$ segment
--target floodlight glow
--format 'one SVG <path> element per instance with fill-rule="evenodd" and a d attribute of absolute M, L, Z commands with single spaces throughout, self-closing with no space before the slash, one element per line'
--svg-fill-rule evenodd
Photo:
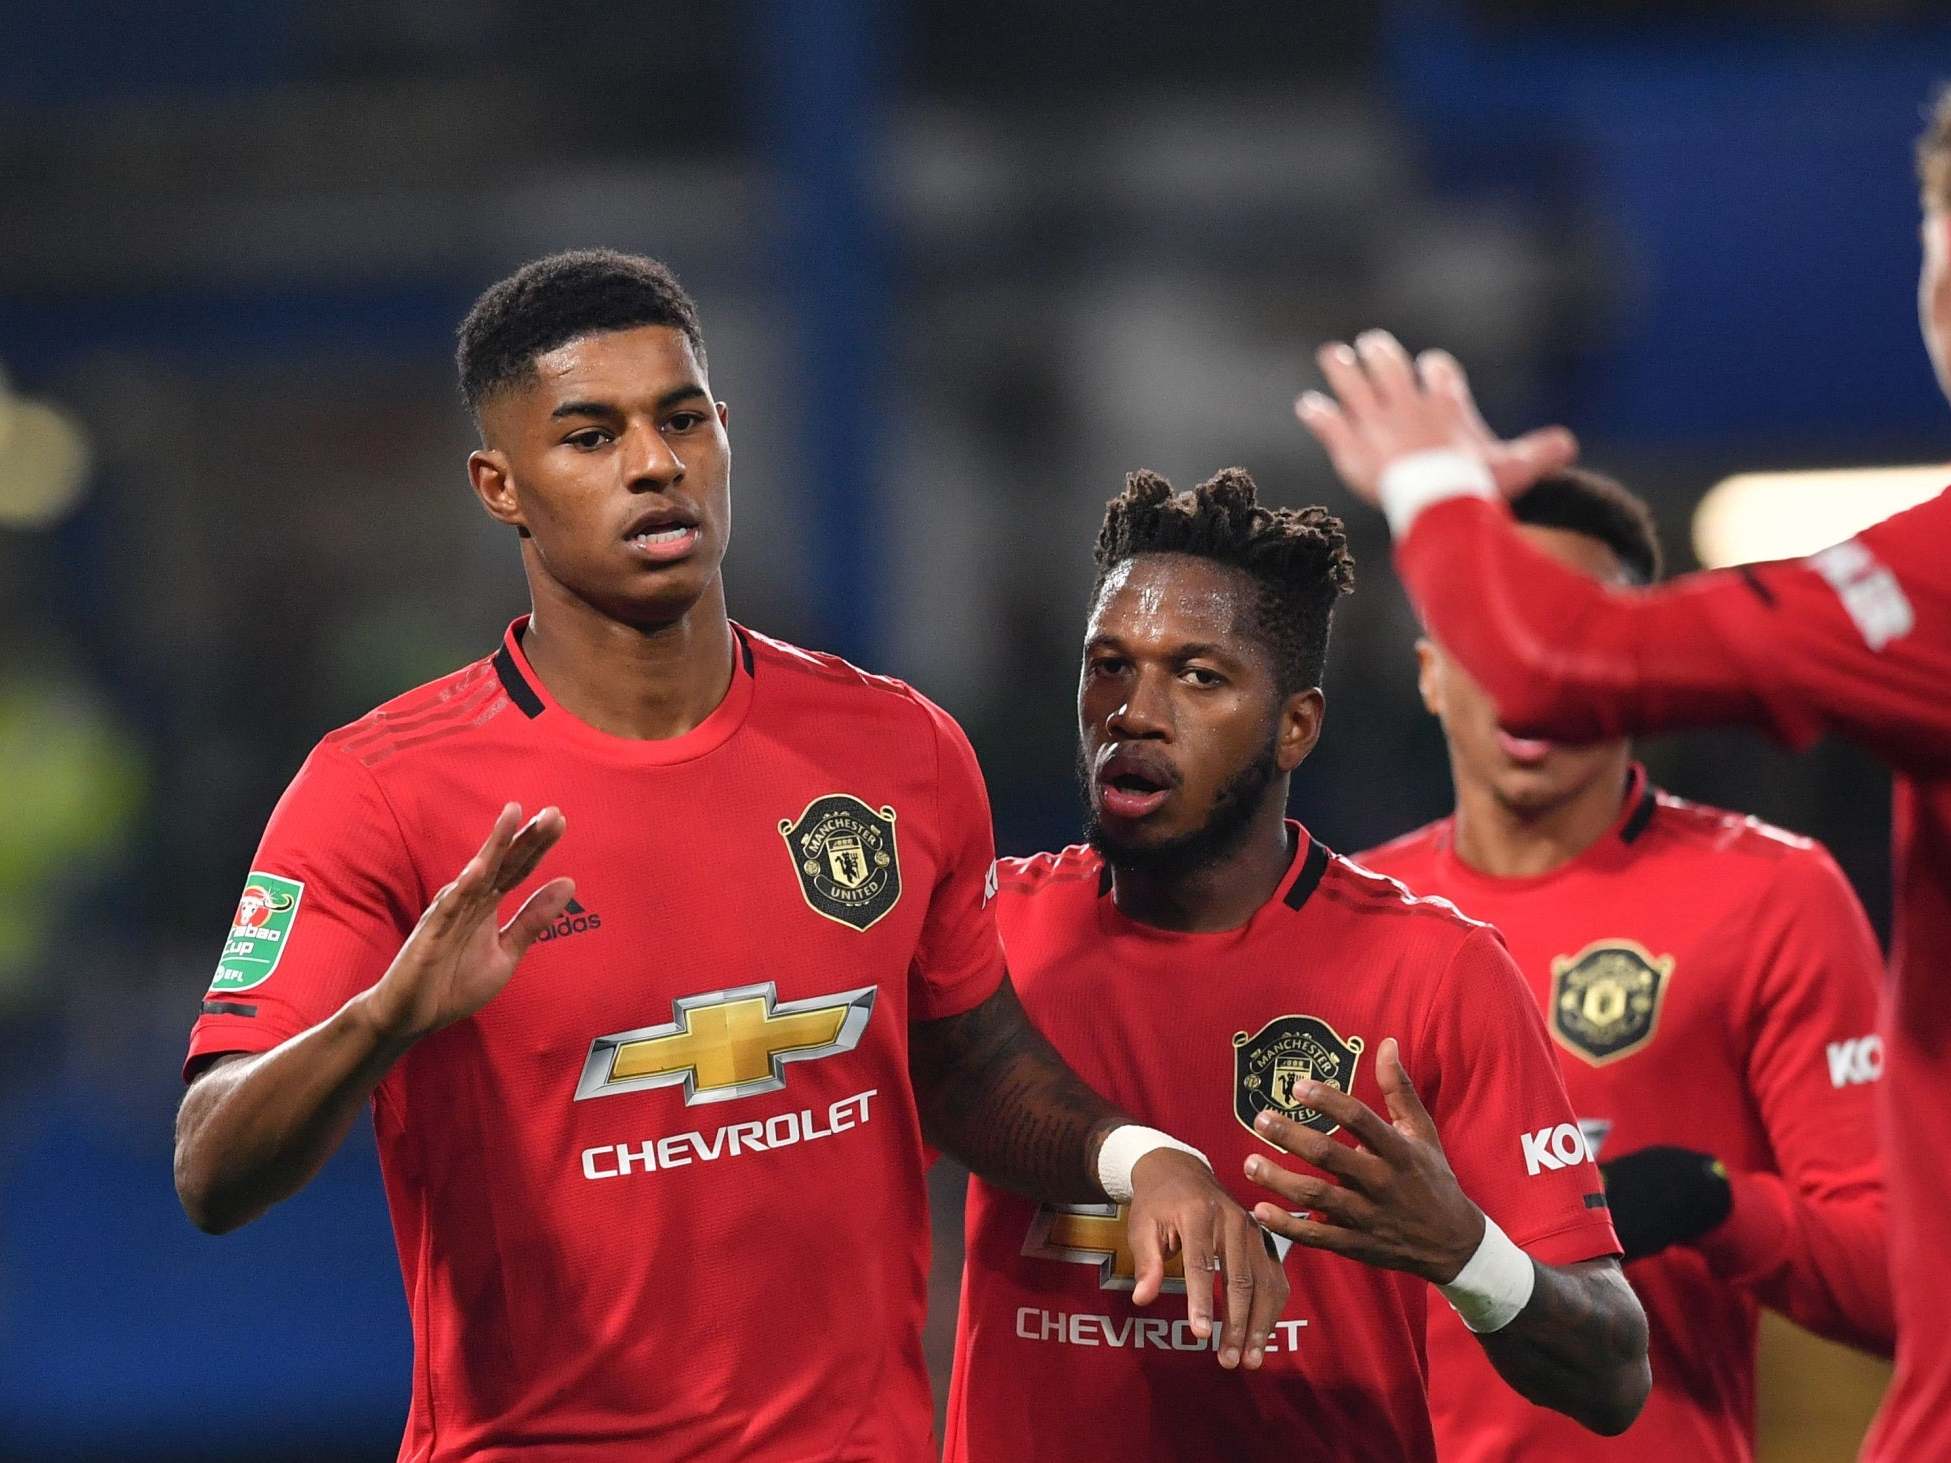
<path fill-rule="evenodd" d="M 1882 519 L 1934 497 L 1951 484 L 1951 466 L 1923 466 L 1743 473 L 1728 477 L 1708 491 L 1696 509 L 1691 530 L 1696 556 L 1707 568 L 1804 556 L 1850 537 Z"/>
<path fill-rule="evenodd" d="M 0 526 L 29 529 L 50 526 L 74 508 L 84 495 L 92 456 L 84 430 L 72 417 L 44 401 L 0 395 Z"/>

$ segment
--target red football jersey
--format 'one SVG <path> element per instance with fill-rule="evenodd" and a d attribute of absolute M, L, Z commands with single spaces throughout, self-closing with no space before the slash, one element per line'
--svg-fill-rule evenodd
<path fill-rule="evenodd" d="M 568 830 L 528 886 L 565 873 L 578 880 L 574 905 L 482 1011 L 419 1042 L 376 1089 L 373 1116 L 415 1337 L 412 1394 L 402 1460 L 635 1458 L 923 1460 L 932 1457 L 931 1400 L 920 1344 L 928 1255 L 923 1143 L 908 1073 L 908 1023 L 966 1011 L 997 989 L 1003 960 L 984 886 L 993 867 L 990 813 L 973 753 L 949 717 L 904 685 L 739 629 L 733 681 L 721 705 L 693 731 L 671 740 L 619 739 L 575 719 L 553 700 L 523 656 L 519 620 L 494 656 L 391 702 L 319 744 L 273 814 L 190 1055 L 267 1049 L 321 1021 L 382 974 L 429 899 L 472 856 L 505 800 L 562 807 Z"/>
<path fill-rule="evenodd" d="M 1597 1174 L 1586 1156 L 1536 1008 L 1494 931 L 1335 856 L 1293 824 L 1297 854 L 1279 888 L 1243 927 L 1220 933 L 1171 933 L 1134 922 L 1117 911 L 1103 860 L 1085 848 L 1001 863 L 997 908 L 1014 980 L 1032 1017 L 1082 1076 L 1126 1109 L 1204 1150 L 1224 1187 L 1246 1207 L 1269 1196 L 1242 1176 L 1250 1152 L 1312 1172 L 1254 1135 L 1250 1121 L 1268 1104 L 1330 1132 L 1332 1122 L 1284 1097 L 1301 1078 L 1327 1081 L 1386 1113 L 1369 1052 L 1394 1035 L 1463 1189 L 1519 1243 L 1546 1262 L 1564 1263 L 1617 1253 Z M 1425 1310 L 1446 1304 L 1422 1279 L 1295 1246 L 1284 1255 L 1292 1293 L 1261 1371 L 1224 1371 L 1192 1332 L 1176 1297 L 1136 1310 L 1122 1215 L 1104 1206 L 1042 1206 L 972 1178 L 967 1215 L 967 1253 L 944 1457 L 952 1463 L 1022 1463 L 1103 1458 L 1413 1460 L 1434 1458 L 1426 1398 Z"/>
<path fill-rule="evenodd" d="M 1951 999 L 1938 968 L 1951 944 L 1951 498 L 1951 491 L 1807 559 L 1685 576 L 1648 591 L 1612 591 L 1537 551 L 1514 532 L 1501 505 L 1477 498 L 1448 499 L 1423 510 L 1398 548 L 1398 566 L 1430 629 L 1490 692 L 1512 731 L 1579 740 L 1733 721 L 1754 723 L 1799 746 L 1834 730 L 1882 756 L 1897 774 L 1894 823 L 1895 921 L 1884 1035 L 1887 1069 L 1880 1095 L 1898 1336 L 1896 1373 L 1864 1456 L 1893 1463 L 1951 1456 L 1951 1306 L 1942 1301 L 1945 1258 L 1951 1245 Z"/>
<path fill-rule="evenodd" d="M 1602 1439 L 1502 1386 L 1479 1346 L 1445 1306 L 1430 1309 L 1431 1413 L 1444 1463 L 1666 1457 L 1705 1463 L 1752 1458 L 1757 1303 L 1768 1303 L 1814 1331 L 1887 1351 L 1892 1327 L 1881 1172 L 1875 1148 L 1873 1086 L 1883 1063 L 1875 1029 L 1880 953 L 1855 895 L 1821 846 L 1748 819 L 1655 792 L 1637 768 L 1618 824 L 1577 858 L 1541 877 L 1499 879 L 1471 869 L 1454 852 L 1448 818 L 1359 857 L 1358 861 L 1497 925 L 1544 1013 L 1571 1100 L 1596 1158 L 1667 1144 L 1711 1152 L 1729 1168 L 1735 1203 L 1728 1220 L 1705 1240 L 1632 1263 L 1626 1271 L 1649 1316 L 1654 1391 L 1639 1418 L 1620 1438 Z"/>

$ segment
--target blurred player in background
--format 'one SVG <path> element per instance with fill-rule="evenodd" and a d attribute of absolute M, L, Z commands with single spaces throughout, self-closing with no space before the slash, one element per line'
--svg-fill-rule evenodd
<path fill-rule="evenodd" d="M 1643 1315 L 1620 1273 L 1615 1239 L 1535 1006 L 1494 931 L 1341 860 L 1285 816 L 1290 776 L 1321 735 L 1323 674 L 1332 606 L 1353 581 L 1340 524 L 1320 509 L 1267 511 L 1237 468 L 1184 495 L 1149 473 L 1134 474 L 1103 523 L 1079 686 L 1080 763 L 1090 845 L 1001 864 L 998 919 L 1026 1008 L 1088 1082 L 1201 1144 L 1244 1202 L 1261 1182 L 1282 1201 L 1255 1208 L 1283 1248 L 1293 1293 L 1261 1372 L 1219 1374 L 1180 1325 L 1137 1309 L 1125 1215 L 1114 1206 L 1037 1203 L 974 1179 L 945 1457 L 970 1463 L 1131 1458 L 1406 1460 L 1433 1458 L 1422 1343 L 1432 1281 L 1469 1320 L 1491 1361 L 1524 1395 L 1610 1433 L 1631 1422 L 1648 1389 Z M 1566 1160 L 1528 1172 L 1525 1156 L 1540 1137 Z"/>
<path fill-rule="evenodd" d="M 1897 1328 L 1896 1372 L 1864 1454 L 1882 1463 L 1951 1458 L 1951 1311 L 1945 1281 L 1951 1222 L 1951 993 L 1944 966 L 1951 943 L 1951 491 L 1809 558 L 1682 577 L 1648 592 L 1618 593 L 1557 562 L 1518 536 L 1503 498 L 1571 460 L 1577 445 L 1557 427 L 1501 442 L 1481 422 L 1459 364 L 1438 351 L 1412 361 L 1392 336 L 1372 331 L 1351 347 L 1333 343 L 1319 356 L 1335 398 L 1308 392 L 1296 408 L 1354 494 L 1383 508 L 1396 538 L 1398 566 L 1428 629 L 1490 695 L 1502 725 L 1516 735 L 1585 743 L 1634 733 L 1741 721 L 1802 747 L 1833 730 L 1881 756 L 1895 771 L 1894 852 L 1896 899 L 1880 1094 Z M 1919 144 L 1923 215 L 1919 306 L 1924 337 L 1941 386 L 1951 396 L 1951 93 L 1945 94 Z"/>
<path fill-rule="evenodd" d="M 981 774 L 956 724 L 912 689 L 729 623 L 721 570 L 731 525 L 726 407 L 712 398 L 695 306 L 661 264 L 599 250 L 539 260 L 483 294 L 460 331 L 462 390 L 483 434 L 470 479 L 489 516 L 516 531 L 533 604 L 493 655 L 382 707 L 321 741 L 274 812 L 190 1048 L 176 1153 L 178 1193 L 197 1224 L 218 1233 L 247 1222 L 306 1183 L 371 1099 L 416 1345 L 403 1459 L 622 1458 L 926 1460 L 935 1454 L 920 1337 L 928 1248 L 924 1136 L 992 1179 L 1052 1201 L 1129 1201 L 1141 1286 L 1155 1290 L 1173 1253 L 1203 1281 L 1186 1297 L 1192 1333 L 1207 1337 L 1215 1273 L 1224 1269 L 1228 1306 L 1219 1363 L 1259 1354 L 1286 1288 L 1257 1228 L 1194 1153 L 1131 1123 L 1075 1078 L 1027 1022 L 1005 973 L 991 905 L 992 834 Z M 550 848 L 578 879 L 531 877 Z"/>
<path fill-rule="evenodd" d="M 1574 747 L 1501 731 L 1488 696 L 1436 641 L 1417 644 L 1421 696 L 1444 726 L 1456 795 L 1455 813 L 1358 859 L 1499 928 L 1544 1012 L 1575 1112 L 1602 1170 L 1630 1281 L 1647 1311 L 1654 1387 L 1644 1412 L 1624 1437 L 1603 1444 L 1497 1385 L 1467 1333 L 1440 1307 L 1430 1313 L 1431 1401 L 1440 1454 L 1449 1463 L 1650 1455 L 1731 1463 L 1753 1457 L 1757 1305 L 1767 1305 L 1828 1337 L 1888 1353 L 1892 1329 L 1881 1172 L 1875 1149 L 1872 1086 L 1882 1066 L 1875 1027 L 1880 953 L 1855 895 L 1821 846 L 1746 817 L 1685 802 L 1654 789 L 1624 737 Z M 1549 557 L 1604 584 L 1647 586 L 1659 577 L 1658 543 L 1647 507 L 1612 480 L 1572 468 L 1546 478 L 1511 503 L 1520 536 Z M 1542 1144 L 1530 1158 L 1542 1167 L 1556 1160 Z"/>

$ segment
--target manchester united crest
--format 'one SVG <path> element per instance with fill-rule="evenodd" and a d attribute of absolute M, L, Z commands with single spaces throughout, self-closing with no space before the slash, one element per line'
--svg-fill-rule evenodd
<path fill-rule="evenodd" d="M 1675 962 L 1671 956 L 1654 957 L 1645 948 L 1629 940 L 1609 939 L 1592 943 L 1574 956 L 1553 958 L 1550 1026 L 1555 1039 L 1592 1065 L 1601 1065 L 1640 1049 L 1655 1035 L 1660 1006 Z"/>
<path fill-rule="evenodd" d="M 899 862 L 895 836 L 896 812 L 890 805 L 876 811 L 855 796 L 835 793 L 812 800 L 797 820 L 780 820 L 778 828 L 787 845 L 806 903 L 817 913 L 863 932 L 895 907 L 901 891 Z"/>
<path fill-rule="evenodd" d="M 1251 1036 L 1243 1031 L 1234 1034 L 1235 1068 L 1234 1106 L 1237 1120 L 1252 1132 L 1255 1117 L 1268 1108 L 1327 1135 L 1336 1131 L 1340 1125 L 1324 1114 L 1299 1103 L 1294 1094 L 1299 1084 L 1312 1080 L 1352 1093 L 1358 1060 L 1366 1045 L 1362 1037 L 1343 1038 L 1326 1022 L 1310 1015 L 1280 1015 Z"/>

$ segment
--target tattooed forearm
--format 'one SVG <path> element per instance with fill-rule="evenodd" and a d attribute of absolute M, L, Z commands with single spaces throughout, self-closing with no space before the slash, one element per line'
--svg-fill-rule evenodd
<path fill-rule="evenodd" d="M 965 1014 L 911 1026 L 910 1067 L 925 1132 L 929 1140 L 990 1181 L 1048 1202 L 1086 1202 L 1103 1197 L 1095 1175 L 1095 1157 L 1103 1137 L 1127 1118 L 1079 1080 L 1030 1021 L 1006 976 L 995 995 Z"/>
<path fill-rule="evenodd" d="M 1639 1413 L 1651 1384 L 1645 1316 L 1616 1261 L 1607 1259 L 1558 1267 L 1536 1264 L 1536 1286 L 1527 1307 L 1504 1329 L 1478 1337 L 1503 1379 L 1528 1400 L 1566 1414 L 1595 1432 L 1611 1436 L 1625 1430 Z"/>

